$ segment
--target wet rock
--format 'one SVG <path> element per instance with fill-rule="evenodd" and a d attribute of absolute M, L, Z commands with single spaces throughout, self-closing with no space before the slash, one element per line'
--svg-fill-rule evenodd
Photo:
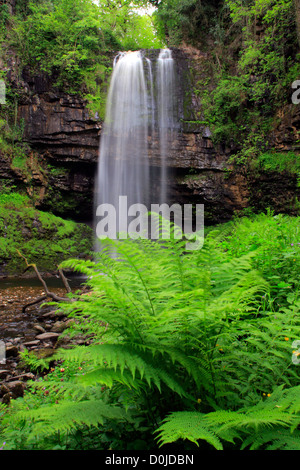
<path fill-rule="evenodd" d="M 0 370 L 0 379 L 2 379 L 8 376 L 9 374 L 10 376 L 10 371 L 8 370 Z"/>
<path fill-rule="evenodd" d="M 0 390 L 0 397 L 8 399 L 8 395 L 11 398 L 15 399 L 21 397 L 23 397 L 24 393 L 25 385 L 22 381 L 18 380 L 14 381 L 5 383 L 2 384 Z"/>
<path fill-rule="evenodd" d="M 36 339 L 43 340 L 57 340 L 57 339 L 59 336 L 59 334 L 54 332 L 48 332 L 41 334 L 36 337 Z"/>
<path fill-rule="evenodd" d="M 17 337 L 13 339 L 13 343 L 16 344 L 22 342 L 23 338 L 21 337 Z"/>
<path fill-rule="evenodd" d="M 10 403 L 11 395 L 10 393 L 5 393 L 7 394 L 3 395 L 2 399 L 2 403 L 6 405 L 8 405 Z"/>
<path fill-rule="evenodd" d="M 32 341 L 31 341 L 23 343 L 23 346 L 27 347 L 25 348 L 32 347 L 36 346 L 40 344 L 40 340 L 34 340 Z"/>
<path fill-rule="evenodd" d="M 3 333 L 3 337 L 10 337 L 14 336 L 18 334 L 18 332 L 17 328 L 12 328 L 12 327 L 10 328 L 6 328 L 4 332 Z"/>
<path fill-rule="evenodd" d="M 8 385 L 2 384 L 0 388 L 0 397 L 2 397 L 6 394 L 10 392 L 9 388 L 6 386 Z"/>
<path fill-rule="evenodd" d="M 17 357 L 19 353 L 19 350 L 17 346 L 13 345 L 6 345 L 6 356 L 7 358 L 12 357 Z"/>
<path fill-rule="evenodd" d="M 33 329 L 41 333 L 45 333 L 46 331 L 41 325 L 37 324 L 36 323 L 33 327 Z"/>
<path fill-rule="evenodd" d="M 43 313 L 43 318 L 62 318 L 66 316 L 63 312 L 55 311 L 51 311 L 49 312 L 48 312 L 44 314 Z"/>
<path fill-rule="evenodd" d="M 42 348 L 35 351 L 34 350 L 34 354 L 38 359 L 42 359 L 50 357 L 55 353 L 55 350 L 52 348 Z"/>
<path fill-rule="evenodd" d="M 62 332 L 66 329 L 67 326 L 65 322 L 63 321 L 56 321 L 52 327 L 51 330 L 51 332 L 61 333 Z"/>
<path fill-rule="evenodd" d="M 21 397 L 23 397 L 24 393 L 25 385 L 23 382 L 19 381 L 15 381 L 13 382 L 9 382 L 5 384 L 5 387 L 9 390 L 9 394 L 10 392 L 12 398 L 15 399 Z"/>

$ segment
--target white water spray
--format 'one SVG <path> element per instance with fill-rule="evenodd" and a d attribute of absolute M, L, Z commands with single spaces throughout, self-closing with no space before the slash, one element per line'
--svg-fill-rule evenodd
<path fill-rule="evenodd" d="M 157 62 L 157 109 L 159 146 L 161 162 L 161 176 L 160 199 L 161 203 L 168 203 L 167 186 L 167 170 L 166 159 L 168 151 L 174 138 L 174 132 L 176 127 L 175 116 L 175 96 L 176 92 L 175 87 L 175 81 L 174 62 L 172 58 L 171 50 L 167 49 L 160 52 Z"/>
<path fill-rule="evenodd" d="M 151 181 L 149 159 L 149 140 L 153 145 L 154 134 L 158 135 L 159 142 L 158 146 L 161 160 L 160 190 L 159 203 L 167 202 L 166 159 L 168 151 L 168 146 L 171 142 L 175 125 L 175 81 L 174 66 L 171 51 L 167 49 L 161 51 L 157 60 L 156 75 L 156 82 L 154 77 L 152 63 L 148 58 L 145 59 L 140 51 L 121 53 L 115 58 L 113 72 L 107 99 L 106 116 L 101 135 L 95 202 L 97 207 L 96 218 L 104 217 L 103 206 L 109 204 L 116 210 L 117 232 L 127 231 L 127 215 L 126 208 L 119 206 L 120 196 L 126 196 L 128 207 L 138 203 L 150 209 L 152 203 L 157 202 L 152 191 L 156 181 Z"/>

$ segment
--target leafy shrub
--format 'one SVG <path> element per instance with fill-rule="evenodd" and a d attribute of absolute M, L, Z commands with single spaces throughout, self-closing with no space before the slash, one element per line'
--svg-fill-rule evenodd
<path fill-rule="evenodd" d="M 235 162 L 244 164 L 254 159 L 259 158 L 260 154 L 267 152 L 271 145 L 269 137 L 279 121 L 279 115 L 287 104 L 291 91 L 291 85 L 299 76 L 299 70 L 297 31 L 295 20 L 295 8 L 293 0 L 284 0 L 277 2 L 270 0 L 252 0 L 248 2 L 226 0 L 225 5 L 226 9 L 229 13 L 230 22 L 225 23 L 227 38 L 222 44 L 218 43 L 211 53 L 216 59 L 215 71 L 210 78 L 209 91 L 201 88 L 198 92 L 203 100 L 203 110 L 204 116 L 210 127 L 215 142 L 234 146 Z M 232 39 L 229 33 L 234 27 L 235 34 Z M 234 49 L 234 42 L 240 44 Z"/>
<path fill-rule="evenodd" d="M 300 161 L 299 154 L 291 151 L 287 152 L 268 151 L 258 155 L 257 159 L 256 159 L 251 162 L 252 167 L 259 169 L 262 169 L 266 171 L 283 172 L 288 172 L 291 174 L 296 174 L 297 176 L 298 186 L 300 183 Z"/>
<path fill-rule="evenodd" d="M 296 238 L 298 219 L 260 215 L 251 220 L 246 218 L 209 231 L 202 250 L 186 253 L 184 241 L 170 240 L 160 243 L 144 240 L 107 241 L 94 261 L 68 260 L 63 265 L 87 276 L 91 291 L 72 304 L 61 304 L 60 309 L 74 319 L 73 327 L 64 334 L 81 335 L 86 344 L 57 352 L 59 365 L 46 377 L 31 384 L 35 398 L 29 393 L 8 408 L 2 422 L 4 438 L 9 448 L 80 448 L 75 436 L 82 436 L 82 447 L 104 449 L 155 448 L 159 445 L 186 440 L 186 449 L 196 445 L 203 449 L 286 448 L 299 449 L 299 375 L 296 364 L 292 363 L 292 344 L 300 336 L 298 286 L 297 282 L 276 302 L 278 290 L 274 289 L 273 257 L 278 256 L 277 272 L 285 281 L 290 274 L 289 245 L 280 245 L 281 236 Z M 24 431 L 21 444 L 16 438 L 16 431 L 22 427 Z"/>
<path fill-rule="evenodd" d="M 103 1 L 100 6 L 91 0 L 48 0 L 43 2 L 29 1 L 24 14 L 20 14 L 13 18 L 8 38 L 10 42 L 19 54 L 23 66 L 30 66 L 33 71 L 42 71 L 56 78 L 56 86 L 72 92 L 79 92 L 84 84 L 84 80 L 86 73 L 97 69 L 99 62 L 103 57 L 103 52 L 123 50 L 130 47 L 139 48 L 162 44 L 157 42 L 150 18 L 146 16 L 142 17 L 134 12 L 134 5 L 127 2 Z"/>

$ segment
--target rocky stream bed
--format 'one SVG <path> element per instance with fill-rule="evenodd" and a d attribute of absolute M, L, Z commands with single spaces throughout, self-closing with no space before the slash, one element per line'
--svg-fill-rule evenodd
<path fill-rule="evenodd" d="M 0 340 L 2 347 L 2 357 L 0 353 L 0 402 L 9 403 L 10 399 L 23 396 L 27 381 L 35 379 L 35 375 L 20 357 L 20 353 L 26 350 L 31 351 L 39 358 L 51 357 L 60 346 L 66 345 L 67 339 L 60 336 L 71 320 L 58 311 L 57 307 L 44 305 L 40 303 L 28 307 L 23 312 L 23 307 L 45 294 L 43 288 L 36 279 L 0 279 Z M 49 290 L 59 296 L 66 296 L 66 291 L 59 280 L 51 278 L 46 280 Z M 77 291 L 86 289 L 78 279 L 74 282 Z M 81 339 L 75 339 L 76 343 L 80 344 Z M 5 353 L 3 358 L 3 349 Z"/>

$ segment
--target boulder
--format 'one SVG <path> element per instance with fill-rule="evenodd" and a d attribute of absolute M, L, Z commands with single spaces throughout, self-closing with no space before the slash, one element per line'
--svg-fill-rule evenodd
<path fill-rule="evenodd" d="M 41 340 L 57 340 L 57 339 L 59 336 L 59 334 L 54 332 L 47 332 L 36 336 L 36 339 Z"/>

